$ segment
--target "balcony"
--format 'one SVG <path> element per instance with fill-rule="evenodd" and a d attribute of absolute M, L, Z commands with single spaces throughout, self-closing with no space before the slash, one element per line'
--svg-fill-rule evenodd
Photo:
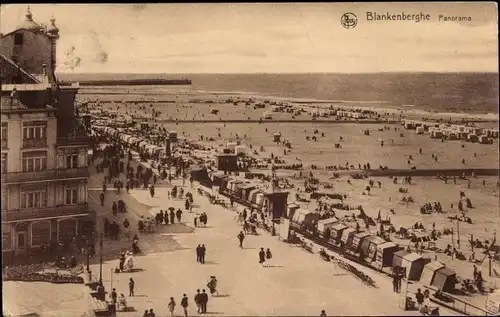
<path fill-rule="evenodd" d="M 3 211 L 1 213 L 1 218 L 2 222 L 8 222 L 24 220 L 33 219 L 56 218 L 74 215 L 88 214 L 89 212 L 88 206 L 87 202 L 82 204 L 74 205 L 65 205 L 57 207 L 34 208 L 30 209 L 26 209 Z"/>
<path fill-rule="evenodd" d="M 43 171 L 29 172 L 19 172 L 2 174 L 2 184 L 15 184 L 32 182 L 47 181 L 52 181 L 68 179 L 77 178 L 89 178 L 89 172 L 87 167 L 79 167 L 81 168 L 67 169 L 56 169 Z"/>
<path fill-rule="evenodd" d="M 46 148 L 47 146 L 47 139 L 45 138 L 43 139 L 23 139 L 22 142 L 23 149 L 34 148 Z"/>
<path fill-rule="evenodd" d="M 59 146 L 78 146 L 76 145 L 88 146 L 90 142 L 90 138 L 87 136 L 71 136 L 69 137 L 58 137 L 57 140 L 56 145 Z"/>
<path fill-rule="evenodd" d="M 1 142 L 1 149 L 7 149 L 8 143 L 6 139 L 2 139 Z"/>

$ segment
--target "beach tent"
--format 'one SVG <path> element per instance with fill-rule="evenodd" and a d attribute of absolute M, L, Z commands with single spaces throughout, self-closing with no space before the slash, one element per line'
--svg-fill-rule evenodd
<path fill-rule="evenodd" d="M 343 231 L 347 228 L 348 228 L 348 226 L 342 223 L 335 223 L 331 228 L 331 239 L 332 239 L 337 243 L 339 242 L 342 236 Z"/>
<path fill-rule="evenodd" d="M 259 191 L 256 196 L 256 204 L 260 206 L 263 206 L 264 205 L 264 201 L 265 195 L 261 192 Z"/>
<path fill-rule="evenodd" d="M 377 251 L 378 245 L 380 245 L 386 242 L 383 238 L 375 235 L 371 235 L 373 236 L 366 237 L 363 241 L 361 245 L 361 249 L 366 257 L 372 260 L 374 259 Z"/>
<path fill-rule="evenodd" d="M 338 219 L 336 217 L 332 217 L 327 219 L 319 220 L 317 224 L 317 230 L 322 233 L 324 233 L 326 229 L 331 229 L 334 225 L 338 223 Z"/>
<path fill-rule="evenodd" d="M 295 223 L 304 223 L 308 224 L 312 223 L 315 219 L 317 221 L 319 218 L 319 214 L 308 210 L 299 208 L 295 212 L 292 219 Z"/>
<path fill-rule="evenodd" d="M 431 285 L 436 287 L 437 288 L 442 291 L 448 292 L 453 290 L 455 289 L 455 285 L 457 281 L 456 274 L 452 269 L 446 267 L 442 267 L 442 268 L 436 271 L 434 275 L 434 278 Z"/>
<path fill-rule="evenodd" d="M 219 173 L 216 173 L 212 174 L 212 181 L 214 186 L 223 187 L 224 180 L 226 180 L 229 178 L 228 176 L 223 174 L 223 172 Z"/>
<path fill-rule="evenodd" d="M 355 233 L 353 236 L 352 243 L 351 243 L 349 248 L 353 251 L 357 253 L 359 252 L 363 241 L 368 237 L 370 236 L 370 233 L 366 232 L 358 232 L 360 233 Z"/>
<path fill-rule="evenodd" d="M 300 206 L 294 203 L 291 203 L 287 205 L 287 213 L 286 217 L 289 219 L 292 219 L 294 214 L 296 210 L 300 208 Z"/>
<path fill-rule="evenodd" d="M 432 285 L 432 282 L 435 276 L 436 271 L 446 266 L 444 264 L 438 261 L 432 261 L 424 266 L 420 281 L 423 285 Z"/>
<path fill-rule="evenodd" d="M 236 192 L 237 192 L 239 197 L 245 200 L 247 200 L 250 192 L 252 190 L 255 188 L 255 185 L 250 183 L 238 183 L 236 186 Z"/>
<path fill-rule="evenodd" d="M 414 252 L 412 253 L 408 253 L 403 256 L 402 261 L 402 265 L 400 265 L 406 269 L 406 277 L 410 280 L 418 281 L 421 277 L 425 264 L 430 262 L 430 259 L 423 258 L 420 254 Z"/>
<path fill-rule="evenodd" d="M 345 246 L 349 245 L 351 242 L 353 236 L 356 232 L 355 228 L 349 227 L 342 232 L 341 241 Z"/>
<path fill-rule="evenodd" d="M 375 258 L 377 263 L 379 263 L 382 267 L 386 267 L 391 265 L 392 264 L 393 254 L 399 249 L 398 245 L 392 242 L 385 242 L 383 243 L 378 245 L 377 247 L 376 254 Z"/>
<path fill-rule="evenodd" d="M 259 190 L 255 188 L 253 189 L 249 192 L 247 200 L 252 203 L 255 204 L 256 204 L 257 192 L 258 194 Z"/>

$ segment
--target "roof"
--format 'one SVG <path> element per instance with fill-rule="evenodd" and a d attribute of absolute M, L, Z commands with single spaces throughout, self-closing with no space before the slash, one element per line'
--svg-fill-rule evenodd
<path fill-rule="evenodd" d="M 366 240 L 370 241 L 371 243 L 378 244 L 376 245 L 382 244 L 386 242 L 383 238 L 379 237 L 380 236 L 372 235 L 374 236 L 367 237 Z"/>
<path fill-rule="evenodd" d="M 299 208 L 298 210 L 297 208 L 295 215 L 301 214 L 302 215 L 314 214 L 312 213 L 315 213 L 306 209 Z"/>
<path fill-rule="evenodd" d="M 451 269 L 446 267 L 442 267 L 442 268 L 436 271 L 436 273 L 438 273 L 447 277 L 451 276 L 456 275 L 455 271 L 454 271 Z"/>
<path fill-rule="evenodd" d="M 430 270 L 432 271 L 436 271 L 446 266 L 442 263 L 438 261 L 434 261 L 432 262 L 431 262 L 426 265 L 425 264 L 425 268 Z"/>
<path fill-rule="evenodd" d="M 2 61 L 7 64 L 7 65 L 20 71 L 23 76 L 25 76 L 28 81 L 32 81 L 34 83 L 40 83 L 40 82 L 37 78 L 30 74 L 20 67 L 13 61 L 2 54 L 0 54 L 0 61 Z M 3 88 L 3 84 L 2 86 L 2 90 L 4 90 Z"/>
<path fill-rule="evenodd" d="M 411 252 L 413 253 L 409 253 L 403 256 L 403 259 L 407 261 L 412 262 L 422 259 L 423 257 L 419 254 L 415 252 Z"/>
<path fill-rule="evenodd" d="M 335 224 L 333 227 L 332 225 L 332 229 L 338 230 L 342 230 L 343 229 L 348 228 L 348 226 L 342 223 L 339 223 Z"/>
<path fill-rule="evenodd" d="M 398 247 L 398 245 L 393 242 L 385 242 L 383 243 L 379 245 L 378 244 L 378 249 L 385 249 Z"/>
<path fill-rule="evenodd" d="M 353 236 L 360 238 L 364 238 L 370 236 L 370 233 L 366 232 L 361 232 L 357 233 Z"/>
<path fill-rule="evenodd" d="M 242 184 L 237 186 L 241 189 L 247 189 L 254 188 L 255 186 L 254 184 L 248 183 L 246 184 Z"/>
<path fill-rule="evenodd" d="M 330 218 L 321 220 L 318 221 L 318 224 L 325 224 L 334 223 L 338 222 L 338 219 L 335 217 Z"/>
<path fill-rule="evenodd" d="M 406 250 L 401 250 L 396 252 L 395 251 L 394 256 L 397 256 L 403 258 L 409 254 Z"/>

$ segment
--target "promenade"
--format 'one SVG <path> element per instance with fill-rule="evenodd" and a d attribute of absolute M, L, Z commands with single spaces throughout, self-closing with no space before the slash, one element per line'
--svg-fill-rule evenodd
<path fill-rule="evenodd" d="M 219 281 L 220 297 L 210 298 L 208 305 L 208 314 L 233 316 L 254 315 L 319 315 L 322 309 L 333 315 L 412 315 L 412 312 L 405 312 L 397 306 L 400 295 L 393 293 L 390 278 L 375 274 L 367 268 L 366 272 L 376 281 L 378 288 L 370 288 L 332 264 L 321 260 L 318 255 L 306 252 L 299 248 L 282 242 L 268 233 L 261 231 L 259 236 L 247 236 L 244 242 L 244 248 L 240 250 L 236 236 L 240 230 L 234 219 L 234 212 L 215 205 L 210 205 L 208 200 L 186 186 L 185 190 L 194 193 L 195 207 L 192 213 L 183 212 L 183 225 L 159 225 L 159 233 L 140 235 L 140 245 L 146 255 L 136 257 L 135 264 L 139 272 L 112 274 L 111 269 L 118 266 L 118 257 L 103 264 L 103 280 L 107 290 L 112 287 L 128 296 L 128 278 L 133 277 L 136 283 L 136 296 L 128 299 L 128 304 L 134 307 L 137 312 L 120 312 L 117 316 L 136 316 L 151 308 L 160 316 L 166 316 L 169 298 L 174 297 L 178 304 L 183 293 L 187 294 L 190 300 L 189 315 L 197 315 L 193 299 L 196 289 L 206 289 L 207 277 L 215 275 Z M 133 190 L 128 195 L 127 203 L 136 199 L 135 205 L 129 208 L 128 217 L 132 218 L 132 213 L 149 213 L 152 217 L 159 208 L 165 209 L 169 207 L 182 208 L 183 200 L 168 200 L 167 195 L 168 187 L 156 188 L 155 198 L 151 197 L 148 190 L 139 189 Z M 184 231 L 173 232 L 164 228 L 179 226 L 187 228 L 193 227 L 193 215 L 202 211 L 208 214 L 207 228 L 195 228 L 192 232 Z M 259 247 L 270 248 L 273 253 L 272 267 L 262 268 L 258 263 Z M 207 251 L 205 265 L 197 263 L 195 249 L 198 244 L 205 244 Z M 98 272 L 98 265 L 92 265 L 92 272 Z M 181 315 L 181 308 L 177 306 L 176 315 Z M 181 185 L 177 179 L 174 184 Z M 162 248 L 163 242 L 168 247 Z"/>

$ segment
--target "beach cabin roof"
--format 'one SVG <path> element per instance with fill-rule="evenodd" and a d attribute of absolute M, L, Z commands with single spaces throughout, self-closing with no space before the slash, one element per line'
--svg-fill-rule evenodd
<path fill-rule="evenodd" d="M 323 219 L 318 221 L 318 225 L 322 224 L 323 225 L 333 223 L 337 223 L 338 221 L 339 220 L 335 217 L 331 217 L 333 218 Z"/>
<path fill-rule="evenodd" d="M 338 223 L 332 226 L 332 228 L 333 230 L 338 231 L 346 229 L 348 226 L 343 223 Z"/>
<path fill-rule="evenodd" d="M 393 248 L 397 248 L 399 246 L 393 242 L 385 242 L 383 243 L 378 245 L 377 248 L 380 250 L 384 250 Z"/>
<path fill-rule="evenodd" d="M 403 257 L 404 260 L 409 262 L 413 262 L 417 261 L 421 259 L 423 259 L 423 257 L 419 254 L 415 252 L 411 252 L 413 253 L 408 253 L 405 255 Z"/>
<path fill-rule="evenodd" d="M 255 185 L 251 183 L 246 183 L 244 184 L 238 184 L 238 187 L 241 189 L 247 190 L 253 188 L 255 188 Z"/>

